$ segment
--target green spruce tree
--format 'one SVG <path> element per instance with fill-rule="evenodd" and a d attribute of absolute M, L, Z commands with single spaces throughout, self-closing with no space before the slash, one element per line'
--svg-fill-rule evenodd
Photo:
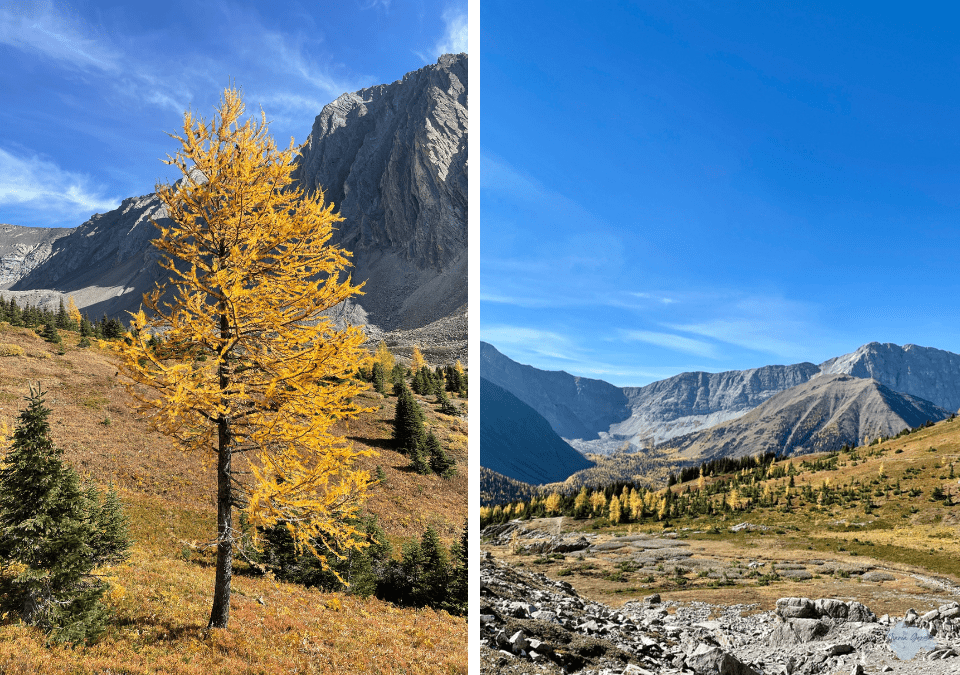
<path fill-rule="evenodd" d="M 466 615 L 468 606 L 468 524 L 465 520 L 461 533 L 460 539 L 452 545 L 450 554 L 452 567 L 450 578 L 448 600 L 451 613 L 462 615 Z"/>
<path fill-rule="evenodd" d="M 17 304 L 14 298 L 11 298 L 7 308 L 8 321 L 13 326 L 24 326 L 23 317 L 21 308 Z"/>
<path fill-rule="evenodd" d="M 401 380 L 398 392 L 398 397 L 395 415 L 393 436 L 399 451 L 412 456 L 414 450 L 422 450 L 426 436 L 424 426 L 424 414 L 408 388 Z"/>
<path fill-rule="evenodd" d="M 427 603 L 422 581 L 423 565 L 424 560 L 419 542 L 414 540 L 403 543 L 399 569 L 399 573 L 393 581 L 393 602 L 405 605 L 422 606 Z"/>
<path fill-rule="evenodd" d="M 386 375 L 382 363 L 378 361 L 373 363 L 372 372 L 372 381 L 375 391 L 385 396 L 387 395 L 386 382 Z"/>
<path fill-rule="evenodd" d="M 430 459 L 423 444 L 420 444 L 414 449 L 408 452 L 411 458 L 411 466 L 418 474 L 427 475 L 431 473 Z"/>
<path fill-rule="evenodd" d="M 45 324 L 41 336 L 47 341 L 56 344 L 62 344 L 62 339 L 58 331 L 54 320 L 48 320 Z"/>
<path fill-rule="evenodd" d="M 419 395 L 424 395 L 428 389 L 428 384 L 424 376 L 423 369 L 419 369 L 414 376 L 411 385 L 413 392 Z"/>
<path fill-rule="evenodd" d="M 439 406 L 439 413 L 447 415 L 456 415 L 460 414 L 460 410 L 458 406 L 451 401 L 447 395 L 443 386 L 438 385 L 436 388 L 436 402 Z"/>
<path fill-rule="evenodd" d="M 420 370 L 424 384 L 423 387 L 422 395 L 427 395 L 434 394 L 437 390 L 439 388 L 438 381 L 433 372 L 427 366 L 423 366 Z"/>
<path fill-rule="evenodd" d="M 65 330 L 70 328 L 71 319 L 64 304 L 62 297 L 59 303 L 59 308 L 55 316 L 56 327 Z"/>
<path fill-rule="evenodd" d="M 449 576 L 449 567 L 448 554 L 436 531 L 432 526 L 428 526 L 421 538 L 420 549 L 422 564 L 418 592 L 422 599 L 421 603 L 437 608 L 447 607 Z"/>
<path fill-rule="evenodd" d="M 426 436 L 425 449 L 428 455 L 429 466 L 432 471 L 445 478 L 449 477 L 455 474 L 455 463 L 443 449 L 438 437 L 432 431 Z"/>
<path fill-rule="evenodd" d="M 43 393 L 39 388 L 30 392 L 27 408 L 20 414 L 9 452 L 0 471 L 0 563 L 5 569 L 16 563 L 20 567 L 7 578 L 7 596 L 26 623 L 36 625 L 49 632 L 53 640 L 76 643 L 92 641 L 103 631 L 107 613 L 100 600 L 108 585 L 92 573 L 97 565 L 117 563 L 125 559 L 130 544 L 118 499 L 113 490 L 103 502 L 96 490 L 82 489 L 77 473 L 62 461 L 62 451 L 52 444 L 48 420 L 50 410 L 44 406 Z"/>

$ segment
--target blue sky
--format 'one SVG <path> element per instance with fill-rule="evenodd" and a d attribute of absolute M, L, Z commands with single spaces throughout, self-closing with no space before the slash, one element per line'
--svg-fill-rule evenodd
<path fill-rule="evenodd" d="M 179 133 L 186 108 L 209 120 L 224 88 L 233 82 L 242 88 L 248 113 L 266 112 L 272 134 L 281 147 L 305 140 L 323 106 L 345 92 L 400 79 L 405 73 L 435 62 L 440 54 L 467 50 L 467 0 L 345 0 L 341 2 L 174 2 L 158 3 L 102 2 L 0 2 L 0 223 L 33 226 L 75 227 L 95 213 L 115 209 L 123 198 L 151 193 L 158 181 L 178 179 L 176 170 L 159 162 L 179 147 L 165 132 Z"/>
<path fill-rule="evenodd" d="M 619 2 L 583 3 L 481 1 L 480 10 L 481 92 L 479 337 L 521 363 L 636 386 L 689 370 L 715 371 L 828 359 L 871 341 L 911 343 L 960 352 L 960 313 L 955 308 L 960 276 L 960 45 L 955 18 L 921 4 L 803 3 L 803 10 L 778 3 Z"/>

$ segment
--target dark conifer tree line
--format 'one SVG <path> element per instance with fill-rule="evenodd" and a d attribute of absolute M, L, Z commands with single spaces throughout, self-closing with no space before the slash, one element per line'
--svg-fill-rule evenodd
<path fill-rule="evenodd" d="M 248 558 L 263 571 L 270 571 L 279 579 L 316 587 L 326 591 L 344 591 L 364 597 L 374 595 L 380 599 L 402 606 L 420 607 L 427 606 L 461 615 L 466 614 L 468 577 L 467 544 L 468 530 L 465 522 L 459 539 L 447 550 L 432 527 L 426 528 L 419 542 L 411 541 L 404 544 L 398 557 L 394 557 L 394 548 L 374 517 L 368 517 L 360 523 L 371 545 L 360 551 L 334 551 L 319 541 L 312 542 L 325 559 L 324 563 L 310 552 L 296 553 L 290 534 L 284 526 L 278 525 L 263 532 L 262 551 L 248 553 Z"/>
<path fill-rule="evenodd" d="M 59 344 L 59 330 L 79 332 L 82 338 L 87 338 L 88 345 L 90 339 L 116 340 L 122 338 L 127 329 L 119 319 L 104 316 L 98 321 L 93 321 L 86 315 L 82 315 L 79 321 L 69 313 L 61 299 L 58 311 L 25 303 L 21 306 L 12 296 L 9 300 L 0 295 L 0 320 L 15 326 L 42 330 L 43 337 L 49 341 Z"/>

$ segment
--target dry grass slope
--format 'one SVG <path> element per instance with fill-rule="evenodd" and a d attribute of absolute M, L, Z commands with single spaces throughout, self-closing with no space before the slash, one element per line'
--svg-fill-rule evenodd
<path fill-rule="evenodd" d="M 234 578 L 231 625 L 226 631 L 206 631 L 213 586 L 212 552 L 189 545 L 214 538 L 215 523 L 213 466 L 208 459 L 181 453 L 169 440 L 149 429 L 130 409 L 131 401 L 116 376 L 117 368 L 109 350 L 77 349 L 78 336 L 64 332 L 65 355 L 30 331 L 0 324 L 0 342 L 24 350 L 0 358 L 0 423 L 13 427 L 31 383 L 42 382 L 51 416 L 52 434 L 68 460 L 84 477 L 104 486 L 112 482 L 119 490 L 136 542 L 129 563 L 107 570 L 114 587 L 109 601 L 115 612 L 109 629 L 97 645 L 87 648 L 46 647 L 43 634 L 6 615 L 0 622 L 0 673 L 439 673 L 467 673 L 467 620 L 430 609 L 401 609 L 377 600 L 316 591 L 239 571 Z M 432 523 L 448 545 L 458 535 L 467 514 L 466 420 L 437 414 L 431 399 L 421 400 L 428 421 L 458 463 L 458 475 L 451 479 L 419 475 L 407 469 L 408 459 L 390 449 L 394 399 L 369 392 L 372 404 L 385 403 L 377 413 L 352 422 L 344 431 L 355 443 L 378 450 L 379 457 L 366 459 L 366 468 L 383 467 L 387 484 L 374 490 L 368 505 L 395 543 L 419 536 Z"/>

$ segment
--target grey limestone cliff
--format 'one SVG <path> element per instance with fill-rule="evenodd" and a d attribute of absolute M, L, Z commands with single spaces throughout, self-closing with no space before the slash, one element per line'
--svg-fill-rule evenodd
<path fill-rule="evenodd" d="M 488 343 L 481 342 L 480 359 L 480 372 L 482 377 L 505 389 L 538 412 L 563 439 L 598 439 L 600 434 L 608 431 L 612 425 L 627 419 L 630 414 L 627 397 L 621 389 L 604 381 L 573 376 L 563 371 L 545 371 L 514 362 Z"/>
<path fill-rule="evenodd" d="M 53 246 L 57 240 L 69 234 L 72 230 L 68 228 L 25 227 L 0 223 L 0 289 L 7 289 L 44 262 L 51 254 Z"/>
<path fill-rule="evenodd" d="M 764 402 L 779 392 L 804 383 L 819 372 L 818 367 L 809 362 L 785 366 L 777 365 L 739 371 L 729 371 L 718 373 L 695 372 L 685 373 L 638 388 L 624 388 L 631 410 L 630 418 L 609 428 L 611 438 L 629 438 L 634 445 L 647 446 L 661 443 L 673 437 L 709 427 L 740 416 Z"/>
<path fill-rule="evenodd" d="M 421 326 L 453 313 L 466 305 L 467 193 L 467 54 L 441 56 L 437 64 L 406 74 L 402 80 L 343 95 L 323 108 L 303 149 L 297 175 L 309 191 L 323 188 L 327 200 L 334 201 L 345 221 L 340 224 L 336 241 L 355 254 L 356 278 L 369 280 L 365 295 L 358 301 L 374 324 L 387 328 Z"/>
<path fill-rule="evenodd" d="M 769 366 L 741 371 L 684 373 L 641 387 L 618 388 L 603 381 L 580 378 L 561 372 L 548 372 L 514 362 L 489 345 L 481 344 L 482 374 L 536 409 L 569 444 L 583 453 L 609 454 L 622 449 L 637 450 L 667 443 L 737 420 L 779 394 L 840 373 L 864 380 L 873 379 L 891 391 L 921 399 L 939 409 L 928 419 L 941 419 L 942 409 L 954 411 L 960 406 L 960 355 L 933 348 L 870 343 L 849 354 L 831 359 L 817 366 L 811 363 Z M 870 428 L 871 415 L 856 425 L 856 433 L 897 433 L 908 422 L 885 422 L 876 430 Z M 838 426 L 845 440 L 856 440 L 850 424 Z M 788 445 L 800 442 L 784 438 Z M 862 410 L 873 415 L 869 405 Z M 733 448 L 726 440 L 721 446 Z M 785 428 L 793 424 L 785 419 Z M 887 420 L 886 411 L 879 416 Z"/>
<path fill-rule="evenodd" d="M 154 194 L 125 199 L 118 208 L 105 214 L 96 214 L 84 223 L 55 240 L 46 259 L 9 287 L 28 301 L 37 302 L 44 290 L 53 290 L 64 296 L 72 296 L 78 306 L 94 319 L 104 314 L 113 316 L 136 310 L 140 305 L 143 293 L 153 288 L 163 271 L 158 264 L 159 253 L 150 243 L 158 234 L 151 220 L 163 223 L 165 219 L 161 204 Z"/>
<path fill-rule="evenodd" d="M 310 192 L 321 186 L 345 219 L 339 226 L 339 243 L 354 253 L 354 281 L 366 281 L 365 294 L 348 307 L 338 308 L 334 315 L 355 324 L 370 323 L 381 329 L 418 328 L 455 316 L 443 325 L 461 326 L 466 311 L 467 173 L 467 55 L 444 55 L 437 63 L 408 74 L 396 82 L 346 94 L 324 107 L 315 122 L 296 174 Z M 52 302 L 71 294 L 79 307 L 93 317 L 103 314 L 122 316 L 140 306 L 142 294 L 167 275 L 158 264 L 159 255 L 149 242 L 158 235 L 150 220 L 164 218 L 159 200 L 153 194 L 124 200 L 117 210 L 97 215 L 75 229 L 40 232 L 41 228 L 0 227 L 0 289 L 10 289 L 30 303 Z M 458 340 L 466 341 L 465 328 Z"/>

